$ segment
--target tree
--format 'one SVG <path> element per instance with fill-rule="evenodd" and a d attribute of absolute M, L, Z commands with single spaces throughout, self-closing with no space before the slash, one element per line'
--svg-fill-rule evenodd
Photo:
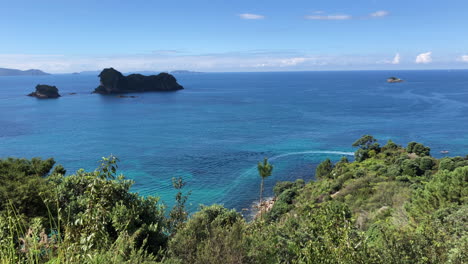
<path fill-rule="evenodd" d="M 172 233 L 183 223 L 188 219 L 188 213 L 185 206 L 187 200 L 191 192 L 186 195 L 182 195 L 182 189 L 186 184 L 181 177 L 177 178 L 172 178 L 172 183 L 174 188 L 178 191 L 176 195 L 176 203 L 172 209 L 169 214 L 170 218 L 169 219 L 169 228 Z"/>
<path fill-rule="evenodd" d="M 354 147 L 359 147 L 359 148 L 355 153 L 355 160 L 359 162 L 363 161 L 368 158 L 373 156 L 381 151 L 380 145 L 377 143 L 377 139 L 370 135 L 364 135 L 359 139 L 355 141 L 352 145 Z"/>
<path fill-rule="evenodd" d="M 316 169 L 316 173 L 315 175 L 317 179 L 331 178 L 330 177 L 330 173 L 331 173 L 333 169 L 333 165 L 330 159 L 327 158 L 327 159 L 318 165 Z"/>
<path fill-rule="evenodd" d="M 355 141 L 352 145 L 354 147 L 358 147 L 366 150 L 371 149 L 371 146 L 375 146 L 375 143 L 378 141 L 373 136 L 369 135 L 364 135 L 359 139 Z"/>
<path fill-rule="evenodd" d="M 38 158 L 32 158 L 31 160 L 23 159 L 9 158 L 7 159 L 0 159 L 0 212 L 9 208 L 14 208 L 19 214 L 24 215 L 28 218 L 37 217 L 46 217 L 48 213 L 43 200 L 47 198 L 51 191 L 46 182 L 46 176 L 49 174 L 55 163 L 54 159 L 50 158 L 45 160 Z"/>
<path fill-rule="evenodd" d="M 410 142 L 407 147 L 407 149 L 406 149 L 408 153 L 414 153 L 418 155 L 419 156 L 430 156 L 430 148 L 423 145 L 423 144 L 415 142 Z"/>
<path fill-rule="evenodd" d="M 262 203 L 262 198 L 264 186 L 264 179 L 272 175 L 273 166 L 269 163 L 267 158 L 264 158 L 263 164 L 262 162 L 259 162 L 258 165 L 258 171 L 261 178 L 260 197 L 260 206 Z"/>

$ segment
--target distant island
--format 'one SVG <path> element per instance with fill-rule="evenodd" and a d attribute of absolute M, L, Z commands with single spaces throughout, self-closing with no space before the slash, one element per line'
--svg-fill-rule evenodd
<path fill-rule="evenodd" d="M 389 77 L 387 80 L 388 83 L 395 83 L 402 82 L 405 81 L 396 77 Z"/>
<path fill-rule="evenodd" d="M 187 70 L 173 70 L 175 71 L 171 71 L 170 74 L 198 74 L 203 72 L 201 72 L 191 71 Z"/>
<path fill-rule="evenodd" d="M 147 76 L 139 74 L 133 74 L 126 76 L 113 68 L 106 68 L 99 74 L 100 80 L 100 85 L 95 89 L 93 93 L 104 94 L 130 93 L 135 92 L 162 91 L 175 91 L 183 89 L 183 87 L 177 83 L 177 81 L 175 77 L 168 73 L 161 73 L 157 75 L 151 75 Z"/>
<path fill-rule="evenodd" d="M 50 75 L 50 74 L 37 69 L 21 70 L 16 69 L 0 68 L 0 76 L 33 76 Z"/>
<path fill-rule="evenodd" d="M 30 96 L 35 97 L 41 99 L 45 99 L 56 98 L 60 97 L 60 94 L 58 93 L 58 89 L 56 86 L 44 85 L 37 85 L 36 87 L 36 91 L 29 94 L 27 95 Z"/>

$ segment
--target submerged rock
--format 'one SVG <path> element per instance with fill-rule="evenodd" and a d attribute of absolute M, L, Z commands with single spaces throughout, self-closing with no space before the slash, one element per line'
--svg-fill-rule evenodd
<path fill-rule="evenodd" d="M 122 95 L 118 95 L 115 97 L 122 98 L 137 98 L 137 96 L 132 96 Z"/>
<path fill-rule="evenodd" d="M 177 83 L 175 77 L 167 73 L 162 73 L 155 75 L 146 76 L 139 74 L 133 74 L 126 76 L 112 68 L 106 68 L 99 74 L 100 80 L 100 86 L 95 89 L 93 93 L 105 94 L 126 93 L 138 92 L 157 91 L 174 91 L 183 89 L 183 87 Z"/>
<path fill-rule="evenodd" d="M 61 97 L 60 96 L 59 92 L 58 94 L 58 89 L 56 86 L 44 85 L 37 85 L 36 87 L 36 91 L 29 94 L 27 95 L 30 96 L 42 99 L 55 98 Z"/>

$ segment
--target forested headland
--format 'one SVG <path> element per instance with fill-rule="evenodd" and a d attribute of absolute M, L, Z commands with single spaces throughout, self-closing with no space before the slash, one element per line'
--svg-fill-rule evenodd
<path fill-rule="evenodd" d="M 173 178 L 173 185 L 178 191 L 173 208 L 167 208 L 158 197 L 144 196 L 131 192 L 132 181 L 118 174 L 118 159 L 112 156 L 103 159 L 95 171 L 80 170 L 65 177 L 66 169 L 51 159 L 27 159 L 7 158 L 0 160 L 0 263 L 468 263 L 468 157 L 446 157 L 439 159 L 432 157 L 428 146 L 413 141 L 404 147 L 391 141 L 382 146 L 373 136 L 367 135 L 354 142 L 356 149 L 354 161 L 350 161 L 344 156 L 337 164 L 327 159 L 316 167 L 316 180 L 307 183 L 300 179 L 293 182 L 278 182 L 274 188 L 275 202 L 271 209 L 261 213 L 253 221 L 246 221 L 239 212 L 216 205 L 201 206 L 197 212 L 189 215 L 184 204 L 191 198 L 182 178 Z M 269 164 L 266 159 L 259 167 L 260 176 L 257 181 L 268 180 Z"/>

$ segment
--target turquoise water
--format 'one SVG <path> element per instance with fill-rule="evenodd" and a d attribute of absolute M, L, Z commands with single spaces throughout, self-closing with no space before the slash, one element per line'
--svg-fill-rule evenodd
<path fill-rule="evenodd" d="M 249 206 L 258 196 L 260 180 L 256 170 L 256 163 L 269 156 L 274 168 L 273 175 L 266 180 L 267 196 L 271 194 L 271 188 L 277 180 L 313 179 L 315 166 L 326 157 L 337 160 L 353 151 L 352 142 L 364 134 L 372 134 L 383 143 L 390 138 L 401 145 L 414 140 L 431 146 L 433 155 L 440 158 L 440 150 L 449 150 L 451 155 L 468 155 L 468 71 L 360 71 L 354 72 L 230 73 L 182 74 L 175 77 L 186 90 L 170 93 L 151 93 L 137 94 L 138 98 L 123 98 L 90 94 L 100 81 L 94 75 L 62 75 L 19 77 L 0 77 L 0 157 L 53 157 L 71 173 L 80 168 L 93 171 L 101 157 L 113 154 L 120 158 L 120 172 L 135 180 L 134 191 L 159 196 L 171 207 L 175 193 L 172 189 L 171 177 L 182 176 L 187 182 L 186 190 L 192 190 L 189 209 L 194 210 L 200 204 L 223 203 L 226 207 L 241 209 Z M 56 100 L 40 100 L 26 96 L 38 83 L 58 86 L 63 96 Z M 408 81 L 389 85 L 384 81 L 390 76 L 397 76 Z"/>

